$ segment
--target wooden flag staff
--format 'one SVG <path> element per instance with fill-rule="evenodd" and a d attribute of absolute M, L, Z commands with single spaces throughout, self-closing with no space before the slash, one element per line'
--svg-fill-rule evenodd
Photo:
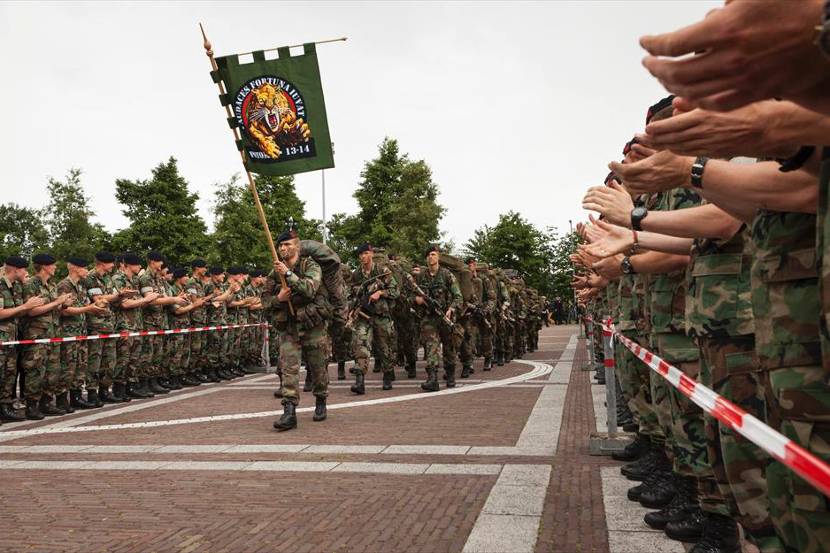
<path fill-rule="evenodd" d="M 260 200 L 258 194 L 253 176 L 247 167 L 244 150 L 240 149 L 239 151 L 248 180 L 250 190 L 252 194 L 260 222 L 263 228 L 273 261 L 278 261 L 279 259 L 263 208 Z M 218 66 L 215 60 L 212 45 L 207 38 L 201 22 L 200 27 L 204 41 L 203 45 L 212 67 L 212 71 L 218 71 Z M 221 95 L 227 94 L 222 80 L 218 80 L 217 85 Z M 235 127 L 231 129 L 236 141 L 241 140 L 241 136 L 238 128 Z M 288 286 L 284 276 L 280 274 L 279 277 L 282 288 L 287 288 Z M 227 117 L 233 118 L 233 113 L 229 105 L 225 106 Z M 295 313 L 290 298 L 287 303 L 292 317 Z"/>

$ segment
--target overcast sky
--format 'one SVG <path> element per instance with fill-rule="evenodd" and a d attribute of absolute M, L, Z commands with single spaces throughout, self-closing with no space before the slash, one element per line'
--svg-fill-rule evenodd
<path fill-rule="evenodd" d="M 71 166 L 84 170 L 83 182 L 99 220 L 112 232 L 127 225 L 113 194 L 116 178 L 146 179 L 155 165 L 172 155 L 179 159 L 181 172 L 200 196 L 201 213 L 210 227 L 214 185 L 242 169 L 202 49 L 197 22 L 203 22 L 218 55 L 347 36 L 349 41 L 317 47 L 337 168 L 327 171 L 327 213 L 356 211 L 352 195 L 365 160 L 372 158 L 383 136 L 397 137 L 404 152 L 431 165 L 447 213 L 440 225 L 447 237 L 461 246 L 481 224 L 495 224 L 499 214 L 513 209 L 537 225 L 567 230 L 569 219 L 578 220 L 583 189 L 604 179 L 607 162 L 619 157 L 623 145 L 643 124 L 646 107 L 666 94 L 639 64 L 643 54 L 636 40 L 643 34 L 670 30 L 702 18 L 717 2 L 649 2 L 451 3 L 301 2 L 75 3 L 0 3 L 0 49 L 4 54 L 4 82 L 0 92 L 6 123 L 0 141 L 3 183 L 1 200 L 38 208 L 46 203 L 47 177 L 62 177 Z M 297 176 L 297 188 L 310 216 L 321 218 L 321 179 L 318 171 Z"/>

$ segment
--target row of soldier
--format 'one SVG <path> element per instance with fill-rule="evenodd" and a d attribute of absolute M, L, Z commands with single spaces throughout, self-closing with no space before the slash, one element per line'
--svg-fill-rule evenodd
<path fill-rule="evenodd" d="M 294 272 L 307 276 L 299 279 L 280 261 L 270 275 L 243 267 L 209 267 L 203 259 L 193 260 L 188 269 L 169 266 L 163 255 L 150 251 L 144 260 L 132 252 L 119 257 L 102 250 L 92 261 L 72 256 L 65 261 L 67 277 L 56 281 L 57 260 L 47 253 L 33 256 L 31 275 L 28 260 L 15 255 L 6 259 L 0 280 L 0 341 L 35 340 L 119 333 L 115 338 L 71 340 L 0 347 L 1 382 L 0 415 L 4 421 L 33 420 L 157 395 L 188 386 L 234 378 L 261 370 L 264 354 L 277 369 L 282 383 L 275 395 L 295 406 L 300 396 L 283 366 L 307 364 L 305 391 L 313 391 L 318 403 L 317 420 L 325 418 L 328 358 L 337 361 L 338 378 L 345 379 L 346 361 L 354 359 L 352 393 L 365 394 L 364 377 L 373 356 L 375 370 L 383 373 L 383 389 L 391 389 L 396 365 L 404 366 L 407 375 L 414 379 L 417 348 L 424 347 L 428 378 L 423 390 L 438 390 L 438 368 L 443 366 L 447 387 L 455 387 L 456 359 L 460 357 L 462 379 L 472 374 L 474 357 L 484 357 L 483 370 L 512 361 L 537 347 L 539 327 L 548 320 L 544 299 L 515 276 L 468 259 L 466 264 L 431 247 L 423 268 L 375 250 L 369 244 L 359 247 L 360 266 L 352 272 L 329 247 L 314 241 L 301 241 L 289 230 L 280 243 L 283 261 L 296 251 Z M 25 414 L 17 410 L 17 388 L 25 402 Z M 154 334 L 168 329 L 191 329 L 186 333 Z M 238 327 L 200 331 L 200 327 L 238 325 Z M 289 274 L 283 287 L 278 269 Z M 271 347 L 264 349 L 267 332 Z M 291 298 L 291 285 L 298 288 Z"/>

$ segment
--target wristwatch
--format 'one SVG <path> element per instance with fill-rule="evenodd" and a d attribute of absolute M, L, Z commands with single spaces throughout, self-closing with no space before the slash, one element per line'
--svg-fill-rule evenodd
<path fill-rule="evenodd" d="M 287 270 L 284 274 L 285 277 L 291 277 L 293 274 L 291 270 Z"/>
<path fill-rule="evenodd" d="M 638 206 L 633 209 L 630 216 L 632 229 L 639 231 L 642 231 L 641 224 L 642 220 L 648 215 L 648 210 L 642 206 Z"/>
<path fill-rule="evenodd" d="M 709 158 L 704 156 L 698 156 L 691 167 L 691 176 L 690 181 L 692 186 L 699 189 L 703 188 L 703 181 L 702 181 L 704 170 Z"/>
<path fill-rule="evenodd" d="M 815 27 L 817 34 L 814 42 L 821 52 L 826 58 L 830 59 L 830 0 L 827 0 L 824 5 L 822 20 L 821 24 Z"/>
<path fill-rule="evenodd" d="M 636 272 L 632 265 L 628 256 L 625 256 L 621 263 L 621 269 L 624 274 L 629 275 L 635 274 Z"/>

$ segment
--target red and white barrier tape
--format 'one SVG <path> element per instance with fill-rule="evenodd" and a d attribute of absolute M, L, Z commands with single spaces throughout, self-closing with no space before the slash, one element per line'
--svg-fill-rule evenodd
<path fill-rule="evenodd" d="M 767 425 L 763 422 L 705 386 L 688 377 L 680 370 L 616 331 L 610 319 L 605 323 L 596 323 L 602 325 L 604 335 L 614 337 L 640 359 L 706 412 L 730 428 L 734 430 L 777 459 L 830 498 L 830 466 L 820 459 L 793 441 Z"/>
<path fill-rule="evenodd" d="M 248 324 L 242 324 L 196 327 L 181 328 L 164 330 L 130 331 L 126 331 L 88 335 L 21 340 L 8 341 L 0 342 L 0 347 L 19 345 L 44 344 L 119 338 L 160 335 L 182 334 L 239 328 L 268 326 L 268 323 L 252 323 Z"/>

